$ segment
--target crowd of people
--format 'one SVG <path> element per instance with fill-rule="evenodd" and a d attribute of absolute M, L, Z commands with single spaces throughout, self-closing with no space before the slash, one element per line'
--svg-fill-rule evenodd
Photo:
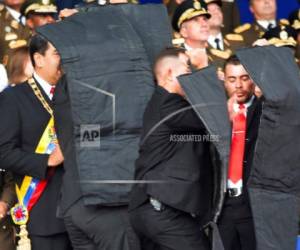
<path fill-rule="evenodd" d="M 214 200 L 222 193 L 215 191 L 216 180 L 213 171 L 217 156 L 207 139 L 208 129 L 191 106 L 178 77 L 207 69 L 214 66 L 227 98 L 227 109 L 232 131 L 230 153 L 228 159 L 228 173 L 222 206 L 217 223 L 221 241 L 223 246 L 214 250 L 257 250 L 255 227 L 251 209 L 251 200 L 247 188 L 257 141 L 264 99 L 263 92 L 254 81 L 236 53 L 241 49 L 263 46 L 287 47 L 293 56 L 295 65 L 300 66 L 300 9 L 295 10 L 285 19 L 278 20 L 276 16 L 277 9 L 276 0 L 249 0 L 249 8 L 254 18 L 254 23 L 239 24 L 239 10 L 234 0 L 175 0 L 163 1 L 169 16 L 169 25 L 173 35 L 172 46 L 160 52 L 153 65 L 153 74 L 157 85 L 145 109 L 141 134 L 141 142 L 134 168 L 136 183 L 146 183 L 150 180 L 156 180 L 145 185 L 135 184 L 132 189 L 130 201 L 117 205 L 86 205 L 78 181 L 78 172 L 65 169 L 64 163 L 72 150 L 67 144 L 61 145 L 57 140 L 71 138 L 67 131 L 72 131 L 71 117 L 59 110 L 55 110 L 61 103 L 66 104 L 63 108 L 69 110 L 70 102 L 60 55 L 58 50 L 53 43 L 37 32 L 37 28 L 66 20 L 78 14 L 88 12 L 87 8 L 104 8 L 108 4 L 138 4 L 137 1 L 117 0 L 103 1 L 87 1 L 75 9 L 64 9 L 59 12 L 54 0 L 4 0 L 0 5 L 0 211 L 0 250 L 15 250 L 18 243 L 18 249 L 47 250 L 98 250 L 102 249 L 115 250 L 187 250 L 214 249 L 203 227 L 211 220 Z M 55 113 L 58 120 L 66 122 L 67 126 L 62 129 L 59 123 L 54 125 Z M 61 202 L 61 194 L 68 192 L 68 198 Z M 30 236 L 21 234 L 24 224 Z M 186 135 L 193 136 L 193 140 L 185 141 Z"/>

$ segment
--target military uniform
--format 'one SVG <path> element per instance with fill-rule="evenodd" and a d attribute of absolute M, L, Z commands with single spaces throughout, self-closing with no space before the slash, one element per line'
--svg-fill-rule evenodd
<path fill-rule="evenodd" d="M 240 26 L 235 29 L 234 32 L 243 36 L 244 40 L 246 46 L 251 47 L 256 40 L 261 39 L 267 30 L 263 27 L 256 21 L 253 24 L 247 23 Z M 277 22 L 277 26 L 280 22 L 280 24 L 287 25 L 289 24 L 288 20 L 284 19 L 282 19 Z"/>
<path fill-rule="evenodd" d="M 15 192 L 15 188 L 12 174 L 9 172 L 4 172 L 4 171 L 0 169 L 0 201 L 3 201 L 8 204 L 9 208 L 13 206 L 16 200 Z M 0 240 L 1 250 L 15 250 L 14 233 L 14 231 L 10 216 L 6 216 L 6 217 L 2 219 L 0 217 Z"/>
<path fill-rule="evenodd" d="M 6 64 L 8 56 L 11 50 L 13 49 L 27 44 L 27 42 L 30 36 L 30 32 L 28 28 L 23 25 L 15 19 L 13 17 L 9 12 L 6 7 L 2 4 L 0 4 L 0 62 L 3 62 L 3 64 Z"/>
<path fill-rule="evenodd" d="M 222 0 L 222 4 L 223 20 L 224 27 L 222 28 L 222 32 L 225 34 L 232 33 L 234 29 L 235 28 L 239 26 L 240 26 L 240 16 L 239 9 L 237 5 L 236 1 L 224 0 Z"/>
<path fill-rule="evenodd" d="M 222 69 L 225 61 L 227 59 L 238 49 L 244 47 L 245 47 L 244 41 L 242 36 L 238 34 L 228 34 L 224 36 L 223 37 L 224 50 L 219 50 L 214 48 L 210 45 L 209 45 L 207 50 L 209 59 L 211 63 L 217 67 L 218 69 Z"/>

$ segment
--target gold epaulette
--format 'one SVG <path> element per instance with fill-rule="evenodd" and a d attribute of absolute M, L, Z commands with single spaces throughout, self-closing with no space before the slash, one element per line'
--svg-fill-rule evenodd
<path fill-rule="evenodd" d="M 286 26 L 290 25 L 289 20 L 285 19 L 280 19 L 279 22 L 280 25 Z"/>
<path fill-rule="evenodd" d="M 20 47 L 25 46 L 27 45 L 27 41 L 25 40 L 17 40 L 15 41 L 11 41 L 9 44 L 9 48 L 11 49 L 15 49 Z"/>
<path fill-rule="evenodd" d="M 184 44 L 185 41 L 184 38 L 176 38 L 172 39 L 172 42 L 173 46 L 178 47 Z"/>
<path fill-rule="evenodd" d="M 4 5 L 0 3 L 0 10 L 1 12 L 4 8 Z"/>
<path fill-rule="evenodd" d="M 212 49 L 214 48 L 210 49 L 211 54 L 212 54 L 218 57 L 223 59 L 227 59 L 229 58 L 231 54 L 231 50 L 221 51 L 222 50 Z"/>
<path fill-rule="evenodd" d="M 234 32 L 237 33 L 241 33 L 251 28 L 251 24 L 250 23 L 246 23 L 234 29 Z"/>
<path fill-rule="evenodd" d="M 224 37 L 227 39 L 231 41 L 244 41 L 244 39 L 242 35 L 238 34 L 228 34 Z"/>

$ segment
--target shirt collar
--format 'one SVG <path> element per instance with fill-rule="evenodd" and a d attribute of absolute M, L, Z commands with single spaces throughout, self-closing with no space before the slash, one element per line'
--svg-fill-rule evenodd
<path fill-rule="evenodd" d="M 184 44 L 184 49 L 185 47 L 186 51 L 190 51 L 194 49 L 196 48 L 193 48 L 191 47 L 185 43 Z M 204 49 L 203 47 L 203 51 L 206 51 L 205 47 Z M 202 48 L 198 48 L 196 49 L 201 49 Z"/>
<path fill-rule="evenodd" d="M 216 49 L 216 44 L 215 39 L 218 38 L 220 42 L 220 45 L 221 49 L 224 49 L 223 37 L 221 32 L 219 33 L 215 36 L 210 35 L 208 39 L 208 43 L 215 49 Z"/>
<path fill-rule="evenodd" d="M 272 28 L 276 27 L 276 20 L 257 20 L 257 23 L 265 29 L 266 29 L 267 31 L 269 24 L 272 24 Z"/>
<path fill-rule="evenodd" d="M 50 92 L 52 87 L 52 85 L 51 85 L 46 81 L 39 76 L 35 71 L 33 74 L 33 76 L 42 88 L 49 98 L 51 101 L 53 96 Z"/>
<path fill-rule="evenodd" d="M 248 102 L 244 103 L 245 109 L 245 113 L 246 111 L 245 116 L 247 112 L 247 110 L 252 104 L 255 98 L 255 97 L 253 94 L 252 96 L 249 100 Z M 235 102 L 233 105 L 233 109 L 236 114 L 239 110 L 239 104 Z"/>

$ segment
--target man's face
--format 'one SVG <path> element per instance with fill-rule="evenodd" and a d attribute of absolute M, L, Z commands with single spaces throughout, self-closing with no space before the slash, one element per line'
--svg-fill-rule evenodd
<path fill-rule="evenodd" d="M 208 19 L 206 16 L 202 15 L 201 16 L 197 16 L 193 18 L 182 23 L 180 30 L 180 33 L 185 40 L 187 41 L 189 40 L 193 42 L 207 42 L 209 35 L 209 28 Z"/>
<path fill-rule="evenodd" d="M 48 24 L 56 22 L 53 16 L 54 15 L 46 14 L 31 14 L 26 21 L 28 27 L 33 30 L 38 27 Z"/>
<path fill-rule="evenodd" d="M 24 0 L 4 0 L 4 4 L 10 7 L 13 7 L 20 6 L 26 1 Z"/>
<path fill-rule="evenodd" d="M 58 52 L 55 48 L 51 43 L 48 43 L 48 48 L 45 53 L 44 55 L 39 54 L 39 63 L 38 68 L 39 66 L 39 71 L 42 72 L 42 76 L 45 80 L 51 84 L 56 84 L 60 78 L 62 74 L 61 68 L 60 65 L 60 56 Z"/>
<path fill-rule="evenodd" d="M 245 69 L 242 65 L 238 65 L 228 64 L 225 68 L 225 79 L 224 83 L 227 94 L 229 98 L 233 96 L 234 94 L 236 95 L 236 99 L 239 104 L 244 103 L 246 103 L 251 97 L 254 93 L 255 86 L 252 80 L 249 75 Z"/>
<path fill-rule="evenodd" d="M 276 4 L 276 0 L 252 0 L 250 7 L 250 10 L 253 14 L 257 21 L 258 20 L 266 20 L 275 19 L 276 15 L 277 6 Z"/>
<path fill-rule="evenodd" d="M 211 15 L 211 16 L 208 20 L 208 22 L 210 27 L 215 27 L 219 28 L 222 27 L 223 23 L 223 14 L 221 8 L 218 4 L 214 3 L 210 3 L 212 4 L 208 4 L 208 11 Z"/>

